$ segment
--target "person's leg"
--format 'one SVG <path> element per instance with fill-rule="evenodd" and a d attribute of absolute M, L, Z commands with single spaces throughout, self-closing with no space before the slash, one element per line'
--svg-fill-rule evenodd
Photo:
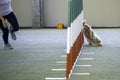
<path fill-rule="evenodd" d="M 12 11 L 11 13 L 5 16 L 5 17 L 11 25 L 10 30 L 11 35 L 13 40 L 16 40 L 16 36 L 14 32 L 19 30 L 19 25 L 16 17 L 14 13 Z"/>
<path fill-rule="evenodd" d="M 3 33 L 3 35 L 2 35 L 4 43 L 8 44 L 6 43 L 8 43 L 8 38 L 9 32 L 8 28 L 4 28 L 2 24 L 2 21 L 0 19 L 0 27 Z"/>
<path fill-rule="evenodd" d="M 15 15 L 12 11 L 11 13 L 5 16 L 5 17 L 11 25 L 13 29 L 12 31 L 15 32 L 13 31 L 18 31 L 19 29 L 19 24 Z"/>
<path fill-rule="evenodd" d="M 0 27 L 3 33 L 2 37 L 4 42 L 4 49 L 13 49 L 11 45 L 9 44 L 8 39 L 9 32 L 8 28 L 4 28 L 2 24 L 2 21 L 0 19 Z"/>

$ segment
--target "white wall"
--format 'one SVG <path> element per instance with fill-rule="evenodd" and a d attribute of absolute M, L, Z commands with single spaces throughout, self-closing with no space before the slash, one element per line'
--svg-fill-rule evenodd
<path fill-rule="evenodd" d="M 101 27 L 102 26 L 107 27 L 120 26 L 120 8 L 119 10 L 120 6 L 120 0 L 83 0 L 84 2 L 84 16 L 86 20 L 87 20 L 89 24 L 93 26 L 97 26 Z"/>
<path fill-rule="evenodd" d="M 84 4 L 83 7 L 84 5 L 84 16 L 86 20 L 87 20 L 90 25 L 95 26 L 101 27 L 102 26 L 107 27 L 120 26 L 120 9 L 119 11 L 120 5 L 120 0 L 83 0 Z M 68 12 L 67 8 L 68 8 L 67 0 L 44 0 L 44 22 L 45 26 L 50 27 L 58 26 L 56 25 L 60 22 L 61 22 L 65 24 L 66 27 L 67 24 L 67 19 L 68 15 L 67 10 Z M 32 26 L 32 9 L 31 0 L 12 0 L 12 5 L 15 13 L 16 13 L 18 20 L 20 24 L 20 26 Z"/>
<path fill-rule="evenodd" d="M 50 27 L 58 26 L 56 25 L 61 22 L 61 23 L 65 24 L 66 27 L 67 23 L 67 14 L 68 16 L 67 9 L 68 7 L 67 0 L 44 0 L 44 22 L 45 26 Z M 33 0 L 12 0 L 12 6 L 17 17 L 20 24 L 20 26 L 27 27 L 27 26 L 30 27 L 32 26 L 32 8 L 31 1 Z"/>
<path fill-rule="evenodd" d="M 12 5 L 14 12 L 16 15 L 18 19 L 20 26 L 27 27 L 31 27 L 32 25 L 32 10 L 31 12 L 32 8 L 31 10 L 32 5 L 31 4 L 31 0 L 12 0 Z"/>
<path fill-rule="evenodd" d="M 69 0 L 44 0 L 44 23 L 46 27 L 52 27 L 57 26 L 57 24 L 61 22 L 62 23 L 66 26 L 67 24 L 67 20 L 68 14 L 67 10 L 68 12 L 67 8 L 68 10 L 68 2 L 67 1 Z"/>

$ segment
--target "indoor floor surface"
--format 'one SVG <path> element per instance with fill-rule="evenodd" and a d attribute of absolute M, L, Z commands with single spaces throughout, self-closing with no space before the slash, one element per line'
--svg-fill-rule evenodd
<path fill-rule="evenodd" d="M 100 36 L 102 40 L 102 44 L 104 44 L 100 47 L 94 47 L 86 45 L 88 44 L 85 40 L 85 43 L 82 50 L 81 54 L 77 63 L 77 65 L 85 65 L 83 66 L 77 66 L 74 71 L 74 73 L 87 73 L 85 74 L 80 74 L 82 75 L 76 74 L 78 75 L 73 75 L 71 78 L 71 80 L 119 80 L 120 78 L 120 29 L 116 29 L 113 28 L 109 29 L 95 29 L 95 32 Z"/>
<path fill-rule="evenodd" d="M 9 50 L 4 50 L 3 47 L 3 42 L 1 37 L 0 40 L 0 80 L 45 80 L 46 77 L 62 76 L 65 77 L 65 74 L 60 74 L 61 72 L 52 73 L 51 69 L 54 68 L 58 68 L 60 67 L 59 63 L 57 66 L 56 62 L 59 61 L 61 61 L 61 55 L 65 55 L 66 53 L 66 29 L 61 30 L 55 29 L 21 29 L 20 31 L 16 33 L 17 37 L 17 40 L 15 41 L 12 40 L 10 35 L 9 39 L 10 41 L 10 42 L 14 48 L 15 49 Z M 65 67 L 65 63 L 64 65 L 60 65 L 63 67 Z M 2 34 L 0 31 L 0 36 L 2 36 Z M 63 60 L 65 60 L 64 58 Z"/>
<path fill-rule="evenodd" d="M 54 69 L 65 69 L 65 65 L 66 45 L 67 30 L 65 29 L 60 30 L 56 29 L 20 29 L 20 31 L 16 33 L 17 37 L 17 41 L 13 41 L 10 35 L 9 40 L 10 42 L 14 48 L 15 49 L 9 50 L 4 50 L 3 48 L 2 33 L 0 30 L 0 76 L 0 80 L 44 80 L 52 78 L 65 78 L 65 72 L 64 70 L 58 71 Z M 88 44 L 86 40 L 82 48 L 82 50 L 76 65 L 75 70 L 74 70 L 70 80 L 119 80 L 120 78 L 120 51 L 120 30 L 119 28 L 113 29 L 95 29 L 95 32 L 102 38 L 102 42 L 103 46 L 99 47 L 94 47 L 86 45 Z M 80 66 L 80 65 L 84 65 L 85 66 Z M 62 62 L 64 63 L 59 63 Z"/>

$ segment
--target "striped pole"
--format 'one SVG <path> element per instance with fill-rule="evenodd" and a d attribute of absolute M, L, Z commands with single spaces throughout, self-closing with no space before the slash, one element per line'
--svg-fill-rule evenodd
<path fill-rule="evenodd" d="M 84 42 L 84 40 L 83 33 L 81 31 L 83 19 L 83 1 L 81 0 L 68 0 L 68 16 L 69 14 L 68 19 L 68 23 L 69 27 L 67 29 L 67 53 L 66 57 L 67 55 L 66 60 L 66 79 L 69 80 L 73 70 L 74 70 L 74 65 L 75 65 L 77 60 L 76 60 L 78 57 L 81 50 L 82 46 Z"/>

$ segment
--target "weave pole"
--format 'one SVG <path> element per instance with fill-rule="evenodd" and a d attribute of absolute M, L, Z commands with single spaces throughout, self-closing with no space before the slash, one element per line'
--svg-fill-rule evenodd
<path fill-rule="evenodd" d="M 67 27 L 67 52 L 66 57 L 67 55 L 66 60 L 66 79 L 69 80 L 74 69 L 76 62 L 81 50 L 82 46 L 84 42 L 84 40 L 83 33 L 81 31 L 83 19 L 83 1 L 81 0 L 69 0 L 68 3 L 68 15 L 69 15 L 68 19 L 68 23 L 69 27 Z"/>

